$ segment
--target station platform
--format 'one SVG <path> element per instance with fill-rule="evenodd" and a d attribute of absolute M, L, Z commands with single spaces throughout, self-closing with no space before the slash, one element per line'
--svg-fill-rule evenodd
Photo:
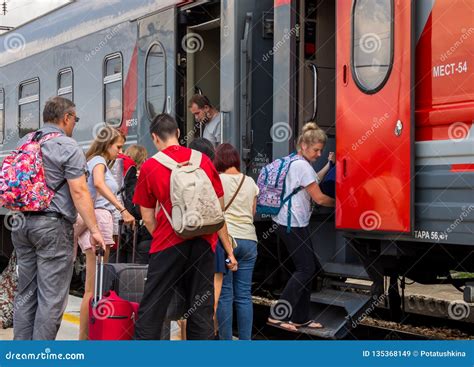
<path fill-rule="evenodd" d="M 79 326 L 80 306 L 83 298 L 69 295 L 67 308 L 63 316 L 63 318 L 56 340 L 78 340 L 79 330 Z M 171 340 L 181 340 L 180 334 L 180 330 L 176 322 L 171 322 Z M 9 328 L 7 329 L 0 329 L 0 340 L 13 340 L 13 328 Z"/>

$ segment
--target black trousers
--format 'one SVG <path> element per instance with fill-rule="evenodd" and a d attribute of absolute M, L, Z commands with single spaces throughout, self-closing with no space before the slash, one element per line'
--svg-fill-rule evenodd
<path fill-rule="evenodd" d="M 173 286 L 180 284 L 182 288 L 182 293 L 186 307 L 184 316 L 187 320 L 187 339 L 192 340 L 208 340 L 214 338 L 213 308 L 214 300 L 214 288 L 213 284 L 215 265 L 214 255 L 208 242 L 200 238 L 195 238 L 156 253 L 151 254 L 143 298 L 140 304 L 138 317 L 135 329 L 135 340 L 159 340 L 162 332 L 163 324 L 166 319 L 167 310 L 173 295 Z"/>
<path fill-rule="evenodd" d="M 311 285 L 313 279 L 322 269 L 312 247 L 310 232 L 308 227 L 292 227 L 290 233 L 287 233 L 287 227 L 279 225 L 277 232 L 285 244 L 290 257 L 296 268 L 284 289 L 281 295 L 279 303 L 273 310 L 279 310 L 274 316 L 285 321 L 291 321 L 297 323 L 304 323 L 310 320 L 309 312 L 310 308 Z"/>

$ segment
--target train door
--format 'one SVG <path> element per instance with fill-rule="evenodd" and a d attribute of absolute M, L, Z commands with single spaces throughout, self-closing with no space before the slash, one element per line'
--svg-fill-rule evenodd
<path fill-rule="evenodd" d="M 414 183 L 413 176 L 414 156 L 413 73 L 414 62 L 413 53 L 413 13 L 411 1 L 373 0 L 358 0 L 351 2 L 341 1 L 337 3 L 337 48 L 336 87 L 337 91 L 336 118 L 337 149 L 336 228 L 356 231 L 411 232 L 413 227 L 413 201 Z"/>
<path fill-rule="evenodd" d="M 179 8 L 178 19 L 178 60 L 177 119 L 183 124 L 181 143 L 186 146 L 196 137 L 202 136 L 203 126 L 197 122 L 188 107 L 189 101 L 194 94 L 200 94 L 206 96 L 213 107 L 219 111 L 221 120 L 223 119 L 220 107 L 220 63 L 221 56 L 220 45 L 221 31 L 220 2 L 212 1 L 206 1 L 187 4 Z M 220 125 L 221 141 L 223 140 L 222 133 L 223 124 Z"/>
<path fill-rule="evenodd" d="M 165 112 L 175 116 L 175 94 L 176 72 L 175 66 L 176 44 L 176 8 L 172 7 L 158 13 L 138 19 L 138 44 L 137 48 L 138 80 L 138 89 L 139 93 L 137 109 L 139 118 L 139 144 L 145 145 L 150 155 L 156 150 L 149 135 L 149 126 L 154 117 L 159 114 Z"/>

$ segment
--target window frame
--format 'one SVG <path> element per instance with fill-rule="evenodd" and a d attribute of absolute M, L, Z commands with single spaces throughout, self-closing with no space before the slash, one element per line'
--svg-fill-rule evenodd
<path fill-rule="evenodd" d="M 123 83 L 123 56 L 121 52 L 115 52 L 105 56 L 104 58 L 102 68 L 103 66 L 102 75 L 103 75 L 102 82 L 102 90 L 103 94 L 102 103 L 103 121 L 108 125 L 115 127 L 120 127 L 123 122 L 123 102 L 124 98 Z M 121 118 L 119 124 L 107 124 L 106 119 L 106 85 L 115 82 L 120 81 L 121 95 Z M 118 57 L 120 60 L 120 65 L 121 69 L 120 73 L 116 73 L 109 76 L 106 75 L 107 67 L 107 62 Z"/>
<path fill-rule="evenodd" d="M 38 101 L 38 128 L 42 127 L 41 126 L 40 111 L 40 96 L 41 86 L 39 77 L 34 77 L 36 78 L 31 78 L 20 82 L 18 86 L 18 133 L 21 138 L 21 127 L 21 106 L 30 103 Z M 22 86 L 35 83 L 36 81 L 38 84 L 38 94 L 32 96 L 21 98 Z"/>
<path fill-rule="evenodd" d="M 394 54 L 394 47 L 395 29 L 394 25 L 395 21 L 395 13 L 394 0 L 389 0 L 390 4 L 390 13 L 391 17 L 390 32 L 390 57 L 389 66 L 386 73 L 384 78 L 379 84 L 376 88 L 370 89 L 365 88 L 361 83 L 355 69 L 354 60 L 355 42 L 354 44 L 355 34 L 355 11 L 358 0 L 354 0 L 352 5 L 351 14 L 351 43 L 350 45 L 351 49 L 350 54 L 351 56 L 350 65 L 352 76 L 352 78 L 359 89 L 364 93 L 369 95 L 374 94 L 381 90 L 387 82 L 391 74 L 393 68 Z"/>
<path fill-rule="evenodd" d="M 162 48 L 164 56 L 164 85 L 163 87 L 165 92 L 165 96 L 162 107 L 161 111 L 157 113 L 157 115 L 164 112 L 166 107 L 167 100 L 166 95 L 167 97 L 167 56 L 165 48 L 163 44 L 159 41 L 153 41 L 149 46 L 146 53 L 145 60 L 145 108 L 148 119 L 152 121 L 154 117 L 152 117 L 149 110 L 148 101 L 148 72 L 147 74 L 148 66 L 149 55 L 154 46 L 159 46 Z"/>
<path fill-rule="evenodd" d="M 5 89 L 2 87 L 0 87 L 0 96 L 1 94 L 0 103 L 0 117 L 2 118 L 3 126 L 0 126 L 0 135 L 1 133 L 0 140 L 0 145 L 3 145 L 4 143 L 6 127 L 5 120 Z"/>
<path fill-rule="evenodd" d="M 58 96 L 62 96 L 66 94 L 71 94 L 71 101 L 74 101 L 74 75 L 73 68 L 71 67 L 68 67 L 61 69 L 58 71 L 57 80 L 57 94 Z M 67 73 L 70 72 L 71 74 L 71 83 L 70 87 L 63 87 L 64 88 L 60 88 L 60 79 L 62 75 Z M 63 91 L 61 93 L 61 90 L 67 89 L 69 90 L 69 88 L 70 88 L 70 91 Z"/>

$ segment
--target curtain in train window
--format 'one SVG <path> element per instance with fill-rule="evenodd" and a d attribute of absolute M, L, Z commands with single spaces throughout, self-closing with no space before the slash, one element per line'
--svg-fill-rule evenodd
<path fill-rule="evenodd" d="M 32 80 L 26 81 L 20 84 L 19 89 L 19 136 L 22 137 L 30 132 L 37 130 L 40 126 L 40 121 L 39 117 L 40 113 L 39 108 L 39 79 L 37 78 Z"/>
<path fill-rule="evenodd" d="M 72 101 L 73 101 L 73 73 L 72 68 L 68 68 L 66 69 L 60 70 L 58 74 L 58 88 L 57 95 L 68 99 Z"/>
<path fill-rule="evenodd" d="M 162 45 L 157 42 L 150 47 L 146 59 L 146 107 L 148 115 L 151 121 L 157 114 L 164 112 L 165 104 L 166 95 L 165 97 L 166 81 L 166 58 L 164 49 Z"/>
<path fill-rule="evenodd" d="M 104 86 L 104 119 L 107 124 L 114 126 L 119 126 L 122 121 L 122 107 L 123 103 L 122 82 L 122 59 L 121 54 L 115 54 L 106 57 L 104 68 L 104 80 L 103 78 Z"/>
<path fill-rule="evenodd" d="M 3 144 L 4 140 L 5 128 L 5 117 L 4 119 L 5 114 L 5 110 L 4 105 L 5 107 L 5 101 L 4 90 L 2 89 L 0 89 L 0 144 Z"/>
<path fill-rule="evenodd" d="M 367 93 L 374 93 L 382 88 L 390 72 L 393 56 L 393 0 L 356 0 L 353 8 L 352 33 L 352 58 L 353 76 L 356 83 L 361 90 Z"/>

